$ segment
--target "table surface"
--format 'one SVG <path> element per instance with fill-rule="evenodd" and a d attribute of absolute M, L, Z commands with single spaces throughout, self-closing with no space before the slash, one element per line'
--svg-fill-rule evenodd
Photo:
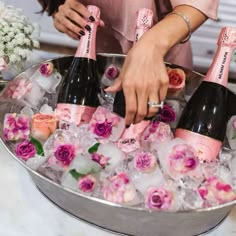
<path fill-rule="evenodd" d="M 109 233 L 89 225 L 67 214 L 57 207 L 41 194 L 36 187 L 24 167 L 19 164 L 6 150 L 0 142 L 0 171 L 1 175 L 0 182 L 1 189 L 0 200 L 0 235 L 3 236 L 78 236 L 115 236 L 115 234 Z M 206 234 L 206 236 L 236 236 L 236 208 L 234 208 L 231 213 L 221 225 L 215 230 L 210 233 Z"/>

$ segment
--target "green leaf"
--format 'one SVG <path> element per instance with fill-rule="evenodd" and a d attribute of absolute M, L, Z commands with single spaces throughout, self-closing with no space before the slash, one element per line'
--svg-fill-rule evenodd
<path fill-rule="evenodd" d="M 34 144 L 35 145 L 37 154 L 41 156 L 44 156 L 44 152 L 42 144 L 36 139 L 32 137 L 31 136 L 30 142 Z"/>
<path fill-rule="evenodd" d="M 71 169 L 69 172 L 72 176 L 74 178 L 77 180 L 82 177 L 86 175 L 80 173 L 75 170 L 77 169 Z"/>
<path fill-rule="evenodd" d="M 88 152 L 91 154 L 97 151 L 100 144 L 101 143 L 97 143 L 95 144 L 91 147 L 88 149 Z"/>

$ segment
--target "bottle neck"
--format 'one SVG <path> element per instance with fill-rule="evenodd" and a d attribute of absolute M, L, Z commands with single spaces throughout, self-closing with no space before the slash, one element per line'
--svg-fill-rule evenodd
<path fill-rule="evenodd" d="M 136 28 L 134 42 L 134 44 L 138 42 L 138 41 L 145 32 L 149 30 L 149 28 Z"/>
<path fill-rule="evenodd" d="M 75 57 L 90 58 L 88 59 L 96 60 L 96 38 L 97 28 L 97 24 L 93 23 L 88 23 L 88 24 L 91 28 L 90 32 L 89 30 L 88 32 L 87 29 L 85 35 L 81 37 L 77 50 L 75 54 Z"/>
<path fill-rule="evenodd" d="M 204 81 L 212 82 L 217 83 L 223 86 L 227 87 L 228 77 L 230 64 L 232 55 L 234 48 L 231 47 L 227 45 L 220 45 L 217 50 L 212 63 L 204 79 Z"/>

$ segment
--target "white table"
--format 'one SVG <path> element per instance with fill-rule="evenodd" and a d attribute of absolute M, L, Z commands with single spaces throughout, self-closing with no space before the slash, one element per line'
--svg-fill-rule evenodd
<path fill-rule="evenodd" d="M 95 236 L 114 236 L 115 234 L 106 232 L 91 226 L 72 217 L 61 210 L 54 205 L 40 193 L 29 176 L 27 172 L 6 150 L 0 142 L 0 171 L 1 175 L 0 180 L 0 185 L 1 189 L 0 194 L 0 236 Z M 205 236 L 236 236 L 236 207 L 220 227 Z"/>

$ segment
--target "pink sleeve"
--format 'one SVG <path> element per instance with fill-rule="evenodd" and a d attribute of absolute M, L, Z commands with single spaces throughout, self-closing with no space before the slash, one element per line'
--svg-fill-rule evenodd
<path fill-rule="evenodd" d="M 217 19 L 217 13 L 219 4 L 219 0 L 171 0 L 171 3 L 173 8 L 179 5 L 188 5 L 193 7 L 199 10 L 203 13 L 210 18 L 215 19 Z"/>

